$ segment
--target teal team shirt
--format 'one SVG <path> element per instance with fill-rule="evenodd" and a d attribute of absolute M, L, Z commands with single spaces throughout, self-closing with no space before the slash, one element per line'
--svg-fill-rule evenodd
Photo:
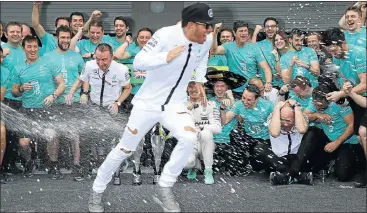
<path fill-rule="evenodd" d="M 111 43 L 113 48 L 113 52 L 115 52 L 118 48 L 119 47 L 123 44 L 124 44 L 124 42 L 118 41 L 116 37 L 111 37 L 108 35 L 105 36 L 110 40 L 110 44 Z M 128 59 L 123 60 L 119 60 L 116 59 L 115 58 L 116 62 L 124 64 L 128 64 L 130 60 Z"/>
<path fill-rule="evenodd" d="M 140 51 L 141 49 L 137 43 L 138 42 L 132 42 L 134 43 L 130 44 L 126 50 L 129 53 L 130 57 L 130 58 L 126 60 L 127 62 L 132 64 L 135 57 Z M 133 86 L 131 94 L 133 94 L 135 95 L 139 90 L 142 84 L 133 84 Z M 140 77 L 144 78 L 146 77 L 142 76 Z M 138 77 L 137 75 L 136 77 Z"/>
<path fill-rule="evenodd" d="M 65 83 L 65 92 L 57 99 L 56 99 L 55 103 L 65 103 L 65 97 L 69 92 L 72 86 L 79 76 L 82 71 L 83 71 L 85 63 L 82 57 L 77 53 L 70 50 L 66 51 L 65 53 L 61 53 L 56 50 L 53 51 L 48 53 L 44 55 L 45 59 L 49 61 L 59 64 L 57 66 L 61 68 L 61 73 L 63 76 Z M 73 102 L 79 102 L 80 100 L 80 92 L 81 88 L 78 88 L 74 94 L 74 97 Z"/>
<path fill-rule="evenodd" d="M 333 58 L 333 62 L 340 67 L 339 84 L 339 89 L 340 87 L 341 89 L 343 80 L 345 80 L 349 81 L 355 86 L 359 84 L 360 80 L 358 76 L 360 74 L 366 74 L 366 49 L 358 46 L 352 45 L 348 45 L 348 50 L 347 57 L 342 59 Z M 367 93 L 363 93 L 364 95 Z"/>
<path fill-rule="evenodd" d="M 358 46 L 364 48 L 366 48 L 366 26 L 362 26 L 360 31 L 356 33 L 351 33 L 347 31 L 344 31 L 344 33 L 345 39 L 348 45 L 353 45 Z"/>
<path fill-rule="evenodd" d="M 0 66 L 1 72 L 1 85 L 0 85 L 1 87 L 5 87 L 7 88 L 10 82 L 10 71 L 1 64 Z"/>
<path fill-rule="evenodd" d="M 312 97 L 311 95 L 308 97 L 304 99 L 300 97 L 292 90 L 290 90 L 289 95 L 289 99 L 292 99 L 298 102 L 301 106 L 301 110 L 304 111 L 311 103 L 312 105 Z M 309 123 L 309 126 L 314 126 L 318 128 L 322 129 L 321 123 L 317 121 L 314 121 Z"/>
<path fill-rule="evenodd" d="M 257 67 L 258 63 L 266 60 L 262 55 L 259 49 L 256 45 L 246 42 L 245 47 L 238 47 L 236 42 L 228 42 L 223 45 L 228 65 L 230 71 L 245 77 L 248 81 L 252 78 L 258 76 L 259 78 Z M 246 85 L 246 84 L 241 87 L 234 89 L 233 91 L 242 93 Z"/>
<path fill-rule="evenodd" d="M 14 84 L 22 85 L 22 84 L 31 82 L 33 88 L 32 90 L 23 92 L 21 98 L 22 104 L 24 108 L 41 108 L 45 107 L 44 103 L 44 99 L 49 96 L 53 94 L 56 88 L 55 78 L 61 74 L 61 69 L 59 65 L 42 57 L 32 64 L 25 64 L 24 66 L 20 67 L 14 79 Z"/>
<path fill-rule="evenodd" d="M 288 69 L 294 56 L 298 56 L 298 59 L 304 62 L 310 66 L 311 62 L 318 62 L 317 54 L 316 53 L 312 48 L 306 47 L 301 47 L 303 48 L 299 51 L 289 50 L 288 52 L 281 56 L 280 60 L 280 64 L 281 70 L 283 70 Z M 300 67 L 295 64 L 293 67 L 292 72 L 292 80 L 294 80 L 297 75 L 303 76 L 308 78 L 310 80 L 312 87 L 314 87 L 318 86 L 317 76 L 313 75 L 308 69 L 301 67 Z"/>
<path fill-rule="evenodd" d="M 329 106 L 325 110 L 321 111 L 317 111 L 316 107 L 311 103 L 307 108 L 310 111 L 314 113 L 322 113 L 330 115 L 332 117 L 332 121 L 330 125 L 321 122 L 322 129 L 329 139 L 329 140 L 334 141 L 342 135 L 345 131 L 348 125 L 347 124 L 344 120 L 344 117 L 352 113 L 353 113 L 351 107 L 349 106 L 340 106 L 333 102 L 331 102 Z M 359 143 L 357 137 L 353 133 L 353 135 L 343 142 L 344 143 L 357 144 Z"/>
<path fill-rule="evenodd" d="M 40 39 L 42 44 L 42 47 L 40 49 L 39 56 L 41 56 L 49 52 L 54 51 L 57 47 L 57 41 L 55 37 L 51 34 L 47 32 L 46 32 L 44 36 Z"/>
<path fill-rule="evenodd" d="M 80 55 L 82 55 L 82 56 L 87 53 L 94 53 L 96 48 L 99 44 L 100 43 L 95 44 L 89 39 L 83 39 L 77 42 L 77 46 L 79 50 Z M 111 40 L 112 40 L 110 36 L 103 35 L 102 38 L 101 43 L 106 43 L 113 47 L 113 44 Z M 84 58 L 85 62 L 92 60 L 92 58 L 87 58 L 89 59 L 85 59 Z"/>
<path fill-rule="evenodd" d="M 272 72 L 272 84 L 273 86 L 282 87 L 284 83 L 281 77 L 276 77 L 277 75 L 275 68 L 276 66 L 276 61 L 275 57 L 272 53 L 273 49 L 273 45 L 272 42 L 266 39 L 256 43 L 260 51 L 260 52 L 265 58 Z M 258 68 L 260 71 L 262 81 L 266 83 L 265 72 L 259 65 Z"/>
<path fill-rule="evenodd" d="M 2 65 L 9 70 L 10 74 L 9 73 L 10 77 L 5 95 L 6 98 L 8 99 L 20 101 L 22 99 L 19 97 L 14 97 L 11 92 L 12 88 L 12 80 L 14 76 L 16 73 L 17 67 L 18 67 L 24 64 L 26 60 L 26 56 L 21 46 L 19 46 L 15 48 L 10 45 L 6 43 L 2 45 L 3 50 L 5 48 L 9 48 L 10 52 L 10 54 L 6 56 L 3 60 Z"/>
<path fill-rule="evenodd" d="M 208 62 L 208 66 L 227 66 L 227 60 L 225 55 L 214 55 L 210 58 L 209 58 Z"/>
<path fill-rule="evenodd" d="M 230 141 L 230 134 L 233 129 L 237 128 L 237 125 L 238 121 L 236 117 L 235 118 L 231 120 L 228 124 L 224 125 L 222 125 L 222 132 L 218 134 L 214 134 L 213 137 L 215 143 L 229 143 Z M 216 99 L 215 96 L 210 96 L 209 94 L 208 99 L 209 100 L 214 101 L 219 110 L 221 103 L 221 102 Z"/>
<path fill-rule="evenodd" d="M 239 115 L 243 118 L 244 122 L 244 128 L 247 134 L 253 138 L 264 139 L 264 140 L 269 139 L 269 133 L 267 123 L 268 116 L 272 113 L 274 106 L 271 102 L 262 98 L 258 98 L 258 101 L 254 109 L 250 109 L 245 107 L 241 100 L 236 102 L 231 110 L 236 116 Z"/>

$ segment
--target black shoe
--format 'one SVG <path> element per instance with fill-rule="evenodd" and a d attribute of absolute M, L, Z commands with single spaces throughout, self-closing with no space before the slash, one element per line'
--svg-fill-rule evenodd
<path fill-rule="evenodd" d="M 78 165 L 73 165 L 72 172 L 73 176 L 73 180 L 77 181 L 81 181 L 84 180 L 83 168 L 80 165 L 76 164 Z"/>
<path fill-rule="evenodd" d="M 53 168 L 51 168 L 52 179 L 55 180 L 63 179 L 64 177 L 59 168 L 57 167 Z"/>
<path fill-rule="evenodd" d="M 357 180 L 354 184 L 354 187 L 357 188 L 367 188 L 367 176 L 365 173 L 364 175 L 360 175 Z"/>
<path fill-rule="evenodd" d="M 273 185 L 284 185 L 289 184 L 289 176 L 283 173 L 275 172 L 271 172 L 270 175 L 270 183 Z"/>
<path fill-rule="evenodd" d="M 33 160 L 31 160 L 26 164 L 24 173 L 22 174 L 26 177 L 28 177 L 28 178 L 33 176 L 33 173 L 35 169 L 35 164 Z"/>
<path fill-rule="evenodd" d="M 311 172 L 307 172 L 309 173 L 301 173 L 298 178 L 298 182 L 299 184 L 314 185 L 313 178 L 313 173 Z"/>

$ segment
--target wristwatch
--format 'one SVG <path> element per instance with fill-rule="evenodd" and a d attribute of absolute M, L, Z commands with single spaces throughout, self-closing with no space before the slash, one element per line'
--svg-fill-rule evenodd
<path fill-rule="evenodd" d="M 88 90 L 87 92 L 83 91 L 80 93 L 84 95 L 89 95 L 90 92 Z"/>
<path fill-rule="evenodd" d="M 121 106 L 121 103 L 117 100 L 114 102 L 117 103 L 118 106 Z"/>

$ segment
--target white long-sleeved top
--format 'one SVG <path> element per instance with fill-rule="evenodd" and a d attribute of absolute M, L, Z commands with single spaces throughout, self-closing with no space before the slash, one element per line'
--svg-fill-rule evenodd
<path fill-rule="evenodd" d="M 208 101 L 206 108 L 202 106 L 201 102 L 191 103 L 194 107 L 190 110 L 194 120 L 196 126 L 202 129 L 207 129 L 214 134 L 218 134 L 221 133 L 222 129 L 219 110 L 216 105 L 216 103 L 212 101 Z"/>
<path fill-rule="evenodd" d="M 207 35 L 206 41 L 202 44 L 189 41 L 185 36 L 181 24 L 162 28 L 156 32 L 143 48 L 135 57 L 133 64 L 134 69 L 147 71 L 146 79 L 132 101 L 133 106 L 143 109 L 162 111 L 170 108 L 174 108 L 180 111 L 186 111 L 187 96 L 186 89 L 194 70 L 196 71 L 196 82 L 206 83 L 205 75 L 207 70 L 207 64 L 209 52 L 213 38 L 211 34 Z M 176 47 L 177 46 L 185 45 L 185 50 L 177 57 L 167 64 L 167 58 L 168 52 Z M 189 48 L 191 51 L 189 57 Z"/>

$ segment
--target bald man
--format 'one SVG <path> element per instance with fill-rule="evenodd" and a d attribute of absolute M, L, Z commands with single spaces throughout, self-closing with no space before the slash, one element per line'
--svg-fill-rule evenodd
<path fill-rule="evenodd" d="M 313 185 L 313 176 L 312 172 L 306 172 L 311 169 L 306 167 L 303 163 L 299 163 L 298 161 L 304 161 L 303 154 L 299 152 L 303 136 L 306 132 L 308 128 L 308 119 L 302 112 L 300 105 L 295 100 L 287 100 L 278 102 L 268 122 L 268 125 L 270 137 L 270 147 L 264 144 L 260 144 L 255 147 L 255 151 L 263 163 L 266 170 L 271 172 L 270 175 L 270 181 L 272 185 L 288 184 L 293 183 L 297 183 Z M 293 174 L 293 170 L 302 171 L 301 173 Z"/>
<path fill-rule="evenodd" d="M 22 24 L 22 40 L 25 36 L 30 35 L 32 36 L 31 30 L 29 26 L 25 24 Z"/>
<path fill-rule="evenodd" d="M 266 92 L 265 89 L 265 87 L 261 79 L 262 78 L 257 77 L 253 77 L 255 78 L 251 78 L 251 81 L 250 79 L 249 84 L 251 84 L 256 85 L 259 89 L 261 93 L 261 97 L 272 102 L 274 105 L 279 101 L 284 101 L 284 95 L 279 95 L 279 91 L 275 88 L 274 89 L 274 86 L 270 92 Z"/>

